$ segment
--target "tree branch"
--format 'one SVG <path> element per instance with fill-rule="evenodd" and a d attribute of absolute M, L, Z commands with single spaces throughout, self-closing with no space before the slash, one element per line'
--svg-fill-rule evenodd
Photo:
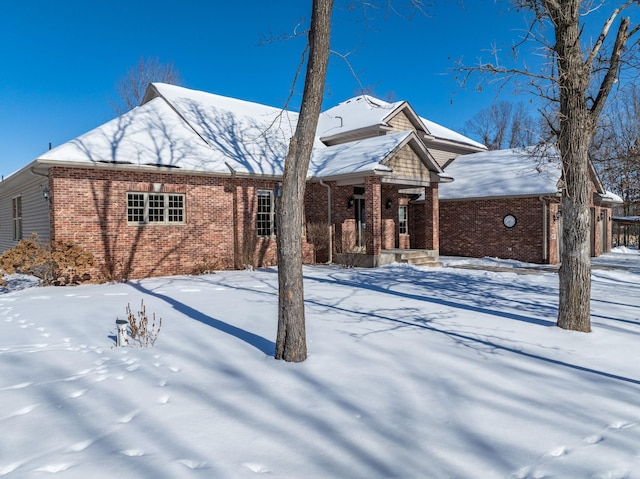
<path fill-rule="evenodd" d="M 622 19 L 618 31 L 614 45 L 612 49 L 609 61 L 609 67 L 603 79 L 599 89 L 598 94 L 590 110 L 591 114 L 593 118 L 598 118 L 606 100 L 616 80 L 619 70 L 620 60 L 623 49 L 629 37 L 628 29 L 631 20 L 627 17 Z"/>

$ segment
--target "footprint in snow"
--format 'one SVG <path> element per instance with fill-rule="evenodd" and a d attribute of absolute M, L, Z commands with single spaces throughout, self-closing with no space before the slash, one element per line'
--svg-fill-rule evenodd
<path fill-rule="evenodd" d="M 166 404 L 169 402 L 170 396 L 168 395 L 162 395 L 164 396 L 160 396 L 157 401 L 160 404 Z"/>
<path fill-rule="evenodd" d="M 22 416 L 28 414 L 34 410 L 38 407 L 38 404 L 33 404 L 24 407 L 16 411 L 9 416 L 9 417 L 13 417 Z"/>
<path fill-rule="evenodd" d="M 122 454 L 131 457 L 139 457 L 144 455 L 145 453 L 143 450 L 139 449 L 129 449 L 120 451 L 121 453 Z"/>
<path fill-rule="evenodd" d="M 626 428 L 631 426 L 633 424 L 628 423 L 624 421 L 619 421 L 612 423 L 610 426 L 610 428 L 615 429 L 621 429 Z"/>
<path fill-rule="evenodd" d="M 35 469 L 36 472 L 41 472 L 56 473 L 65 471 L 71 467 L 71 464 L 66 463 L 63 463 L 59 464 L 53 464 L 41 467 L 42 468 Z"/>
<path fill-rule="evenodd" d="M 23 389 L 32 385 L 34 383 L 32 382 L 22 382 L 24 383 L 19 383 L 14 385 L 8 386 L 1 389 L 0 390 L 10 390 Z"/>
<path fill-rule="evenodd" d="M 593 445 L 594 444 L 596 444 L 602 441 L 603 439 L 603 437 L 597 434 L 586 437 L 584 440 L 585 443 Z"/>
<path fill-rule="evenodd" d="M 261 464 L 247 462 L 249 463 L 243 463 L 243 466 L 251 470 L 252 472 L 260 474 L 265 473 L 270 473 L 269 469 L 265 466 Z"/>
<path fill-rule="evenodd" d="M 207 463 L 203 461 L 198 461 L 190 459 L 181 459 L 177 460 L 177 462 L 191 469 L 201 469 L 207 467 Z"/>
<path fill-rule="evenodd" d="M 82 396 L 87 393 L 87 389 L 82 389 L 74 392 L 69 395 L 69 398 L 77 398 Z"/>
<path fill-rule="evenodd" d="M 566 447 L 562 446 L 560 446 L 549 452 L 548 455 L 555 457 L 560 457 L 566 455 L 568 451 Z"/>
<path fill-rule="evenodd" d="M 16 463 L 9 464 L 4 466 L 0 466 L 0 476 L 2 476 L 10 473 L 14 471 L 20 467 L 21 463 L 16 462 Z"/>
<path fill-rule="evenodd" d="M 125 424 L 131 422 L 137 415 L 139 411 L 137 410 L 129 413 L 121 417 L 118 421 L 120 423 Z"/>
<path fill-rule="evenodd" d="M 75 452 L 80 452 L 86 449 L 93 444 L 94 440 L 88 439 L 90 440 L 87 440 L 75 443 L 66 448 L 64 452 L 70 453 Z"/>

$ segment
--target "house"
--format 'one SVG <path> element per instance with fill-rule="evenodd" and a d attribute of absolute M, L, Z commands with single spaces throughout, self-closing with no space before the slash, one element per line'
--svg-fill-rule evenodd
<path fill-rule="evenodd" d="M 271 265 L 275 263 L 275 209 L 287 146 L 296 126 L 297 113 L 171 85 L 151 83 L 140 106 L 42 155 L 0 183 L 0 252 L 16 245 L 19 240 L 36 232 L 42 240 L 71 241 L 94 254 L 98 266 L 91 273 L 93 280 L 143 277 L 197 272 L 205 269 Z M 396 259 L 398 250 L 416 249 L 428 251 L 436 259 L 439 247 L 439 220 L 438 185 L 451 180 L 441 166 L 459 155 L 483 150 L 484 146 L 419 116 L 407 102 L 388 103 L 368 96 L 358 96 L 322 113 L 308 175 L 305 209 L 306 223 L 332 225 L 331 247 L 324 255 L 351 261 L 355 257 L 363 264 L 375 265 Z M 313 248 L 301 230 L 305 259 L 311 260 Z M 410 201 L 420 196 L 424 199 L 417 203 Z"/>
<path fill-rule="evenodd" d="M 440 191 L 440 254 L 473 257 L 497 257 L 544 264 L 558 264 L 562 256 L 561 234 L 562 230 L 561 196 L 562 182 L 561 164 L 555 151 L 530 148 L 480 152 L 458 157 L 445 170 L 456 179 L 454 183 L 443 185 Z M 617 200 L 615 195 L 605 191 L 592 165 L 591 168 L 591 255 L 596 256 L 611 250 L 612 206 Z"/>

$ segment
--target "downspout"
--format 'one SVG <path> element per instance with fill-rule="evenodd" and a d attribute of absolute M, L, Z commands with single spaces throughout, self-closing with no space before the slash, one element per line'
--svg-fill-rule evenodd
<path fill-rule="evenodd" d="M 332 236 L 332 216 L 331 211 L 332 203 L 331 190 L 331 186 L 327 184 L 320 178 L 320 184 L 326 187 L 328 195 L 327 204 L 327 212 L 329 233 L 328 256 L 328 260 L 327 264 L 332 264 L 333 256 L 332 252 L 333 248 Z"/>
<path fill-rule="evenodd" d="M 230 180 L 231 184 L 232 202 L 232 223 L 233 255 L 233 267 L 237 269 L 238 253 L 239 249 L 237 235 L 237 202 L 236 193 L 237 195 L 236 186 L 236 172 L 226 161 L 225 164 L 230 171 L 231 175 L 231 179 Z"/>
<path fill-rule="evenodd" d="M 539 198 L 542 203 L 543 207 L 542 216 L 542 223 L 543 249 L 542 254 L 543 258 L 543 262 L 545 265 L 548 261 L 548 247 L 547 228 L 547 224 L 548 210 L 547 203 L 544 197 L 540 196 Z"/>

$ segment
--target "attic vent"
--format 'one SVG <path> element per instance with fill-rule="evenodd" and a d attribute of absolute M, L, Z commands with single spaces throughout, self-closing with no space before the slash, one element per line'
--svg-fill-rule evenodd
<path fill-rule="evenodd" d="M 128 161 L 124 161 L 106 160 L 97 160 L 98 163 L 113 164 L 132 164 L 132 163 Z"/>
<path fill-rule="evenodd" d="M 146 163 L 147 166 L 151 166 L 169 168 L 176 168 L 176 169 L 180 168 L 180 167 L 176 165 L 157 163 Z"/>

